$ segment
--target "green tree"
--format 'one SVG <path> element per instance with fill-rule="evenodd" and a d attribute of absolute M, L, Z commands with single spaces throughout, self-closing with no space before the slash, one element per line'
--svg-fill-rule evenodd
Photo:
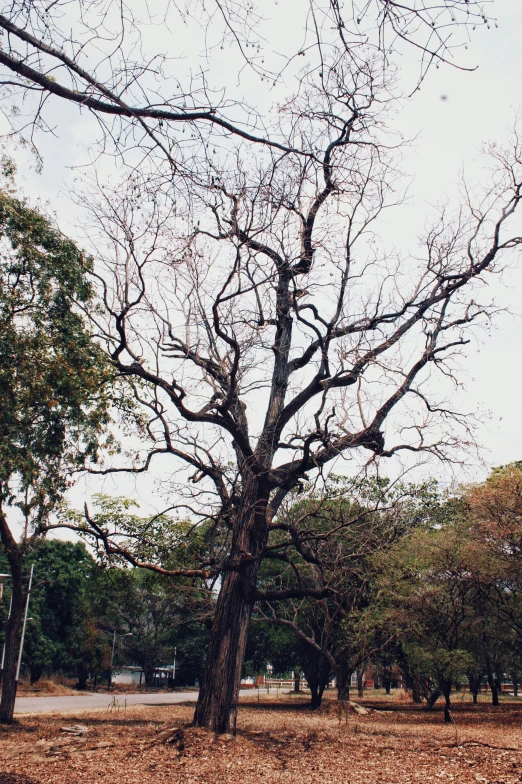
<path fill-rule="evenodd" d="M 469 650 L 469 642 L 476 629 L 476 619 L 473 606 L 474 590 L 469 571 L 469 529 L 461 520 L 451 516 L 451 509 L 446 508 L 449 518 L 445 525 L 438 525 L 430 530 L 418 530 L 397 544 L 381 563 L 380 591 L 387 603 L 398 633 L 409 676 L 414 678 L 430 707 L 442 692 L 445 699 L 445 721 L 451 721 L 451 690 L 454 683 L 460 680 L 473 665 L 473 657 Z"/>
<path fill-rule="evenodd" d="M 197 678 L 202 673 L 208 632 L 204 623 L 207 597 L 203 597 L 202 592 L 190 586 L 176 584 L 170 579 L 147 570 L 137 569 L 114 569 L 108 573 L 110 610 L 105 617 L 105 623 L 121 634 L 131 635 L 125 642 L 124 657 L 143 668 L 146 685 L 153 686 L 155 669 L 159 666 L 172 665 L 175 649 L 178 668 L 178 680 L 189 677 L 189 671 L 195 672 Z"/>
<path fill-rule="evenodd" d="M 424 523 L 437 501 L 436 485 L 432 483 L 416 486 L 393 485 L 387 480 L 350 480 L 332 477 L 323 496 L 313 489 L 294 496 L 294 501 L 280 515 L 276 527 L 292 537 L 296 552 L 276 547 L 276 538 L 261 570 L 261 583 L 267 596 L 274 595 L 275 599 L 260 604 L 259 612 L 274 622 L 292 629 L 301 641 L 303 653 L 302 666 L 317 674 L 317 693 L 313 704 L 320 704 L 320 697 L 331 672 L 335 674 L 339 700 L 347 700 L 349 696 L 349 682 L 352 672 L 366 661 L 371 651 L 385 644 L 383 636 L 377 634 L 380 625 L 381 601 L 376 591 L 375 554 L 386 553 L 397 539 Z M 305 585 L 319 598 L 301 597 L 296 587 Z"/>
<path fill-rule="evenodd" d="M 206 571 L 196 567 L 209 559 L 210 540 L 214 535 L 209 524 L 194 525 L 187 521 L 166 514 L 142 516 L 133 500 L 95 495 L 93 514 L 87 509 L 82 513 L 65 507 L 61 509 L 57 527 L 69 529 L 95 543 L 100 562 L 108 567 L 105 574 L 104 595 L 108 598 L 98 617 L 100 626 L 108 633 L 129 634 L 125 647 L 125 655 L 143 668 L 146 683 L 152 685 L 155 667 L 173 662 L 175 649 L 177 664 L 177 682 L 191 682 L 202 677 L 204 660 L 214 606 L 213 581 L 207 579 Z M 154 569 L 141 568 L 143 564 L 154 565 Z M 120 543 L 123 534 L 127 545 Z"/>
<path fill-rule="evenodd" d="M 32 684 L 45 672 L 49 674 L 59 672 L 78 676 L 78 688 L 85 688 L 89 674 L 98 674 L 108 668 L 110 653 L 107 637 L 97 626 L 97 619 L 107 598 L 104 591 L 103 577 L 98 566 L 83 544 L 56 540 L 39 540 L 27 556 L 35 565 L 35 581 L 31 598 L 31 614 L 33 621 L 28 628 L 25 641 L 23 661 L 29 669 Z"/>
<path fill-rule="evenodd" d="M 6 643 L 0 709 L 0 722 L 12 722 L 16 689 L 16 663 L 23 602 L 23 557 L 32 547 L 36 538 L 44 534 L 48 520 L 70 482 L 73 471 L 95 459 L 109 418 L 111 370 L 103 354 L 93 340 L 82 311 L 93 306 L 93 291 L 87 278 L 92 266 L 91 260 L 71 241 L 62 235 L 45 216 L 5 189 L 0 192 L 0 535 L 5 550 L 12 578 L 12 606 L 6 629 Z M 10 521 L 17 509 L 23 520 L 23 536 L 17 541 Z"/>

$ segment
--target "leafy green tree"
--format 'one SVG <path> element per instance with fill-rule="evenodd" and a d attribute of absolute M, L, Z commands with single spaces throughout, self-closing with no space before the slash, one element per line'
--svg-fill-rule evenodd
<path fill-rule="evenodd" d="M 178 680 L 189 677 L 191 671 L 196 673 L 196 677 L 201 676 L 208 633 L 205 623 L 208 597 L 201 591 L 191 586 L 175 584 L 170 579 L 147 570 L 137 569 L 113 569 L 107 576 L 110 607 L 105 616 L 105 624 L 116 630 L 118 634 L 128 634 L 122 654 L 127 660 L 142 667 L 147 685 L 151 686 L 154 682 L 154 670 L 159 666 L 167 666 L 173 663 L 175 648 L 178 666 Z M 118 655 L 114 661 L 118 664 Z"/>
<path fill-rule="evenodd" d="M 436 486 L 432 483 L 420 486 L 391 485 L 386 479 L 349 480 L 333 477 L 327 486 L 325 494 L 321 496 L 312 489 L 296 496 L 280 517 L 276 527 L 291 535 L 296 548 L 296 553 L 280 550 L 274 545 L 261 570 L 262 584 L 267 595 L 278 590 L 287 599 L 262 602 L 259 611 L 274 622 L 291 628 L 299 638 L 306 653 L 303 659 L 310 668 L 311 679 L 317 681 L 317 701 L 333 671 L 336 678 L 339 701 L 349 698 L 349 682 L 352 672 L 368 658 L 370 652 L 376 649 L 375 642 L 380 623 L 380 597 L 375 591 L 375 554 L 387 552 L 395 541 L 411 530 L 424 524 L 437 500 Z M 317 599 L 302 596 L 292 590 L 299 584 L 308 586 L 311 595 L 315 589 Z M 386 643 L 381 639 L 376 648 Z"/>
<path fill-rule="evenodd" d="M 143 516 L 139 512 L 137 503 L 129 499 L 113 498 L 101 494 L 94 496 L 94 513 L 87 509 L 82 512 L 63 507 L 60 512 L 58 526 L 75 532 L 94 543 L 100 562 L 108 566 L 104 593 L 109 598 L 99 620 L 108 633 L 129 634 L 125 647 L 125 656 L 143 668 L 146 683 L 152 685 L 155 667 L 172 663 L 176 650 L 177 669 L 176 682 L 192 682 L 201 679 L 214 604 L 213 581 L 206 578 L 206 571 L 196 567 L 209 560 L 210 538 L 216 535 L 206 523 L 196 525 L 168 514 Z M 154 565 L 154 569 L 141 568 L 143 564 Z M 125 547 L 121 542 L 121 537 L 125 538 Z"/>
<path fill-rule="evenodd" d="M 12 722 L 16 689 L 16 664 L 23 603 L 23 561 L 37 537 L 44 534 L 49 517 L 70 483 L 73 471 L 96 459 L 109 417 L 112 371 L 103 353 L 93 340 L 82 311 L 93 306 L 93 291 L 87 279 L 93 263 L 74 243 L 62 235 L 49 219 L 4 188 L 0 193 L 0 534 L 13 580 L 11 614 L 6 626 L 6 641 L 0 709 L 0 722 Z M 16 509 L 23 519 L 22 539 L 17 542 L 10 520 Z"/>
<path fill-rule="evenodd" d="M 450 516 L 445 525 L 426 530 L 418 530 L 397 544 L 381 563 L 380 591 L 386 598 L 395 622 L 410 676 L 414 678 L 430 707 L 442 692 L 445 699 L 445 721 L 451 721 L 451 690 L 454 683 L 460 680 L 473 665 L 473 657 L 469 650 L 469 639 L 476 629 L 476 618 L 473 606 L 474 589 L 469 572 L 469 530 L 462 520 Z"/>
<path fill-rule="evenodd" d="M 97 627 L 97 617 L 101 609 L 102 576 L 96 563 L 83 544 L 56 540 L 43 540 L 36 543 L 30 557 L 35 564 L 35 583 L 31 599 L 31 614 L 34 619 L 28 629 L 24 649 L 24 662 L 30 670 L 31 682 L 36 682 L 44 672 L 49 673 L 60 672 L 77 675 L 79 688 L 85 688 L 88 676 L 106 670 L 109 664 L 110 650 L 106 635 Z"/>

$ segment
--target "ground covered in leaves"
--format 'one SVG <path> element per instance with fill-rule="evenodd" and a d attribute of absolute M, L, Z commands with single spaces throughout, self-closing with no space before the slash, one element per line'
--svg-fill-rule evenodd
<path fill-rule="evenodd" d="M 454 705 L 454 725 L 443 725 L 440 709 L 430 713 L 408 703 L 364 700 L 369 712 L 363 715 L 338 710 L 336 703 L 329 702 L 319 711 L 313 712 L 298 700 L 283 699 L 267 702 L 244 701 L 239 712 L 237 738 L 217 736 L 189 727 L 194 705 L 150 706 L 63 716 L 23 716 L 15 726 L 0 731 L 0 784 L 85 784 L 108 782 L 112 784 L 147 784 L 167 780 L 171 784 L 269 784 L 273 782 L 337 784 L 387 784 L 417 782 L 438 782 L 450 784 L 512 784 L 522 781 L 522 704 L 508 702 L 495 709 L 484 703 L 474 706 L 466 702 Z M 61 730 L 81 724 L 79 736 Z"/>

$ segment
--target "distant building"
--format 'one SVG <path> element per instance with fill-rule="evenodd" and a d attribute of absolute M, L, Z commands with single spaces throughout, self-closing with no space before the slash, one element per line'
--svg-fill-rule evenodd
<path fill-rule="evenodd" d="M 141 686 L 144 681 L 144 673 L 142 667 L 132 666 L 123 666 L 118 668 L 114 668 L 112 676 L 112 683 L 122 685 L 132 685 Z"/>

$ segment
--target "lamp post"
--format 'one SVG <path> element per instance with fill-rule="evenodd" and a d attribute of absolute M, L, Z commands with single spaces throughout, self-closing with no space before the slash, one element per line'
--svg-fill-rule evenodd
<path fill-rule="evenodd" d="M 19 678 L 22 658 L 24 641 L 25 637 L 26 626 L 28 619 L 28 613 L 30 597 L 32 586 L 33 577 L 34 569 L 34 562 L 31 566 L 29 579 L 28 590 L 27 592 L 22 631 L 16 673 L 16 681 L 18 684 Z"/>
<path fill-rule="evenodd" d="M 271 664 L 267 664 L 266 668 L 267 674 L 267 694 L 269 694 L 270 685 L 270 681 L 271 675 L 273 671 L 273 667 Z"/>
<path fill-rule="evenodd" d="M 131 633 L 127 633 L 122 635 L 118 635 L 115 629 L 113 633 L 113 638 L 111 658 L 110 664 L 109 675 L 109 691 L 112 687 L 112 677 L 113 663 L 115 651 L 116 638 L 117 636 L 124 637 L 130 637 L 134 635 Z"/>
<path fill-rule="evenodd" d="M 0 574 L 0 601 L 2 601 L 3 597 L 3 580 L 8 578 L 12 575 L 8 574 Z M 11 606 L 10 609 L 11 611 Z M 9 613 L 10 615 L 10 610 Z"/>
<path fill-rule="evenodd" d="M 176 674 L 176 660 L 177 648 L 175 645 L 174 651 L 174 655 L 172 673 L 172 689 L 174 689 L 175 678 Z"/>

